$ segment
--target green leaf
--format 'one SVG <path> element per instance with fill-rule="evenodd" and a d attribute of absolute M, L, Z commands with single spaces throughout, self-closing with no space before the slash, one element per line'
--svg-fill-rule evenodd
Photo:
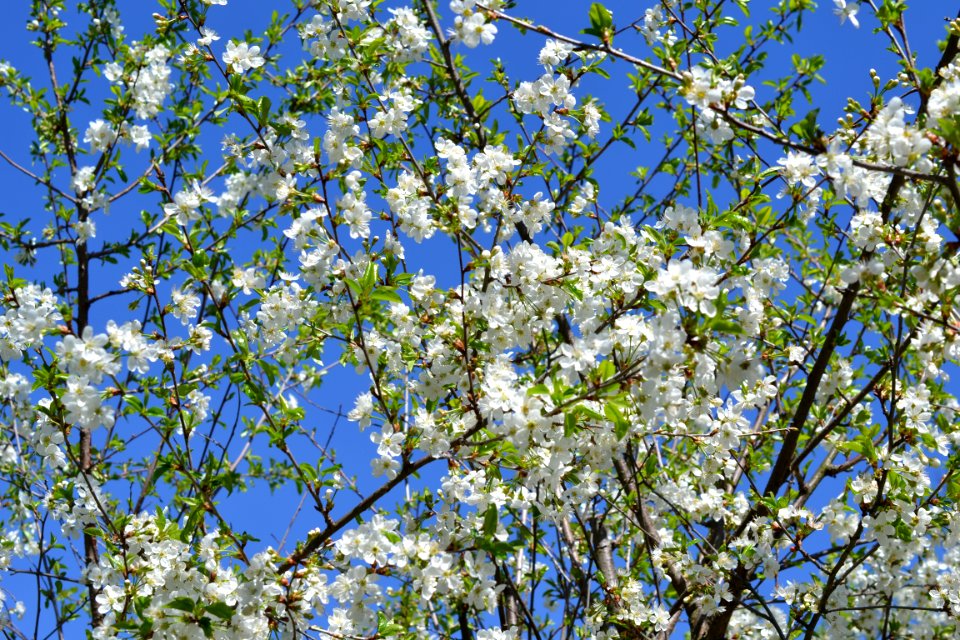
<path fill-rule="evenodd" d="M 541 383 L 530 387 L 527 391 L 527 396 L 542 395 L 546 396 L 550 396 L 550 390 L 545 384 Z"/>
<path fill-rule="evenodd" d="M 399 624 L 387 621 L 386 616 L 383 612 L 378 612 L 377 636 L 386 637 L 396 635 L 404 631 L 404 627 Z"/>
<path fill-rule="evenodd" d="M 205 616 L 196 621 L 199 627 L 200 626 L 203 633 L 206 638 L 213 638 L 214 634 L 212 624 L 212 620 L 208 617 Z"/>
<path fill-rule="evenodd" d="M 613 27 L 612 13 L 605 7 L 601 3 L 595 2 L 591 6 L 588 14 L 592 28 L 601 31 Z"/>
<path fill-rule="evenodd" d="M 614 425 L 614 431 L 618 441 L 623 439 L 629 430 L 630 425 L 620 409 L 612 402 L 607 402 L 604 406 L 604 411 L 605 415 Z"/>
<path fill-rule="evenodd" d="M 869 428 L 851 440 L 843 444 L 843 448 L 848 451 L 852 451 L 861 454 L 871 463 L 876 463 L 878 456 L 871 437 Z"/>
<path fill-rule="evenodd" d="M 590 22 L 590 28 L 583 31 L 583 33 L 595 36 L 608 43 L 614 32 L 612 14 L 604 5 L 595 2 L 591 6 L 588 15 Z"/>
<path fill-rule="evenodd" d="M 167 605 L 168 608 L 171 608 L 189 613 L 193 613 L 196 607 L 196 603 L 191 598 L 183 596 L 184 597 L 178 597 L 170 601 Z"/>
<path fill-rule="evenodd" d="M 377 289 L 371 293 L 371 299 L 395 303 L 402 303 L 402 297 L 391 287 L 382 287 Z"/>
<path fill-rule="evenodd" d="M 220 618 L 229 620 L 235 613 L 235 609 L 223 602 L 215 602 L 205 607 L 206 611 Z"/>
<path fill-rule="evenodd" d="M 577 416 L 572 412 L 567 412 L 564 417 L 564 437 L 570 437 L 577 433 Z"/>
<path fill-rule="evenodd" d="M 266 97 L 260 97 L 256 103 L 256 107 L 258 123 L 262 126 L 266 124 L 269 118 L 271 103 L 270 99 Z"/>
<path fill-rule="evenodd" d="M 906 8 L 906 4 L 901 0 L 884 0 L 882 6 L 877 10 L 876 15 L 883 29 L 899 21 L 903 13 Z"/>
<path fill-rule="evenodd" d="M 960 146 L 960 117 L 954 115 L 948 117 L 939 119 L 937 123 L 940 134 L 952 147 Z"/>
<path fill-rule="evenodd" d="M 910 542 L 913 536 L 911 527 L 905 523 L 902 519 L 898 518 L 894 525 L 897 538 L 905 542 Z"/>
<path fill-rule="evenodd" d="M 728 319 L 722 318 L 718 316 L 711 323 L 711 328 L 715 331 L 722 334 L 737 335 L 741 335 L 743 332 L 741 325 L 735 321 Z"/>
<path fill-rule="evenodd" d="M 344 281 L 350 290 L 357 295 L 362 295 L 362 287 L 361 283 L 355 280 L 351 279 L 347 279 Z"/>
<path fill-rule="evenodd" d="M 242 113 L 251 113 L 256 115 L 258 112 L 258 107 L 256 102 L 248 96 L 238 93 L 232 93 L 230 97 L 231 97 L 238 111 Z"/>
<path fill-rule="evenodd" d="M 602 420 L 604 416 L 603 416 L 592 408 L 583 404 L 579 404 L 572 408 L 572 412 L 578 415 L 582 415 L 594 421 Z"/>
<path fill-rule="evenodd" d="M 817 118 L 819 113 L 819 109 L 813 109 L 799 122 L 791 126 L 790 132 L 796 135 L 805 142 L 815 144 L 819 142 L 823 134 L 817 125 Z"/>
<path fill-rule="evenodd" d="M 360 280 L 360 284 L 362 288 L 363 292 L 371 292 L 376 281 L 377 271 L 377 265 L 371 261 L 367 265 L 363 274 Z"/>
<path fill-rule="evenodd" d="M 484 535 L 489 537 L 496 533 L 499 521 L 497 510 L 495 506 L 491 505 L 487 509 L 484 515 L 483 530 Z"/>

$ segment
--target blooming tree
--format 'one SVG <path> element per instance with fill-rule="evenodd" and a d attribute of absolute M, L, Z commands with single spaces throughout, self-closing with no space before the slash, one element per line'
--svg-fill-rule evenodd
<path fill-rule="evenodd" d="M 889 78 L 871 70 L 867 91 L 836 105 L 839 122 L 808 106 L 823 58 L 793 56 L 791 71 L 765 65 L 769 53 L 786 50 L 815 6 L 811 0 L 668 0 L 581 5 L 554 25 L 528 20 L 526 3 L 503 0 L 295 0 L 241 37 L 220 36 L 236 0 L 86 1 L 32 0 L 29 28 L 42 73 L 0 63 L 0 87 L 33 124 L 33 144 L 2 147 L 4 179 L 34 186 L 35 207 L 0 218 L 5 267 L 0 322 L 0 627 L 6 637 L 175 638 L 695 638 L 947 638 L 960 634 L 960 432 L 953 366 L 960 358 L 960 327 L 954 307 L 960 284 L 960 191 L 955 170 L 960 152 L 960 21 L 913 40 L 939 63 L 921 66 L 908 38 L 911 13 L 902 0 L 834 0 L 836 37 L 860 27 L 900 70 Z M 292 523 L 239 524 L 268 489 L 301 500 Z M 342 414 L 335 408 L 348 380 L 361 387 Z"/>

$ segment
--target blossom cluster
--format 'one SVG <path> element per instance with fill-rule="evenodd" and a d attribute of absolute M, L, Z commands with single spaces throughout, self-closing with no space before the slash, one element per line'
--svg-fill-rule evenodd
<path fill-rule="evenodd" d="M 49 220 L 0 224 L 0 247 L 14 246 L 0 314 L 0 572 L 34 577 L 58 632 L 80 618 L 94 638 L 455 637 L 501 640 L 523 637 L 695 637 L 890 637 L 916 627 L 916 637 L 949 637 L 960 630 L 960 538 L 957 399 L 949 378 L 960 358 L 955 162 L 960 142 L 960 65 L 946 58 L 937 70 L 918 70 L 889 7 L 874 13 L 906 71 L 886 84 L 870 72 L 874 93 L 866 108 L 851 99 L 836 128 L 792 113 L 820 62 L 799 58 L 792 85 L 765 78 L 766 48 L 800 30 L 808 3 L 785 3 L 776 22 L 729 57 L 715 43 L 744 4 L 656 2 L 625 22 L 622 7 L 590 6 L 585 31 L 571 36 L 513 15 L 512 3 L 467 1 L 387 7 L 369 0 L 303 2 L 259 33 L 222 41 L 213 28 L 224 0 L 206 0 L 153 16 L 156 29 L 132 42 L 113 2 L 81 9 L 91 28 L 75 36 L 89 54 L 51 100 L 7 64 L 0 71 L 10 101 L 33 114 L 39 140 L 32 148 Z M 517 77 L 504 61 L 476 62 L 477 48 L 499 46 L 514 27 L 532 39 L 532 74 Z M 32 27 L 52 66 L 69 13 L 35 9 Z M 110 81 L 112 98 L 92 107 L 81 90 L 91 68 Z M 627 109 L 596 87 L 624 68 Z M 861 3 L 835 1 L 838 16 L 856 26 Z M 0 599 L 0 627 L 24 608 Z M 127 158 L 123 143 L 148 152 Z M 251 508 L 250 495 L 275 494 Z"/>

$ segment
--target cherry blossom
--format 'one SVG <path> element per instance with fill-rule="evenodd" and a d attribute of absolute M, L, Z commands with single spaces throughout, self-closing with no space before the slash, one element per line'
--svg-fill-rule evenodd
<path fill-rule="evenodd" d="M 960 536 L 956 364 L 960 358 L 957 150 L 960 145 L 960 27 L 948 22 L 937 50 L 930 34 L 908 38 L 916 3 L 833 2 L 816 37 L 841 37 L 841 24 L 876 20 L 868 41 L 879 68 L 819 95 L 811 85 L 830 61 L 806 55 L 811 3 L 784 3 L 773 18 L 718 0 L 548 8 L 532 21 L 511 2 L 459 0 L 438 4 L 344 0 L 301 2 L 230 39 L 224 0 L 166 4 L 136 21 L 130 2 L 88 3 L 70 10 L 35 2 L 27 29 L 40 63 L 34 76 L 0 62 L 5 101 L 33 127 L 33 143 L 0 155 L 36 206 L 5 212 L 0 225 L 5 274 L 0 294 L 0 625 L 15 636 L 66 636 L 81 627 L 93 638 L 632 638 L 953 637 L 960 612 Z M 776 65 L 790 52 L 790 75 Z"/>

